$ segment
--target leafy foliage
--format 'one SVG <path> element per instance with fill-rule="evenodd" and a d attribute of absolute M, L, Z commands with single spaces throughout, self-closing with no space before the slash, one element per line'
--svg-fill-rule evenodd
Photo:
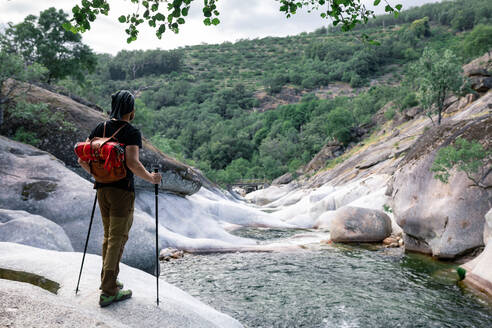
<path fill-rule="evenodd" d="M 92 71 L 96 65 L 96 58 L 90 48 L 82 43 L 80 34 L 74 34 L 64 29 L 61 24 L 68 22 L 67 15 L 61 10 L 57 10 L 52 7 L 40 13 L 39 17 L 32 15 L 27 16 L 24 21 L 15 25 L 10 22 L 4 34 L 0 39 L 2 49 L 9 53 L 15 53 L 22 57 L 27 66 L 36 63 L 48 68 L 47 81 L 49 82 L 62 78 L 69 75 L 79 80 L 83 80 L 86 73 Z"/>
<path fill-rule="evenodd" d="M 50 110 L 47 104 L 43 103 L 31 103 L 21 98 L 22 96 L 9 104 L 7 113 L 9 122 L 14 131 L 12 138 L 18 141 L 30 144 L 34 146 L 39 146 L 43 138 L 42 136 L 47 133 L 53 133 L 53 129 L 62 129 L 67 133 L 76 131 L 74 124 L 64 119 L 64 116 L 62 112 Z"/>
<path fill-rule="evenodd" d="M 417 90 L 417 95 L 420 103 L 428 115 L 432 120 L 432 116 L 437 110 L 438 116 L 438 124 L 441 123 L 442 112 L 444 108 L 444 101 L 450 94 L 459 94 L 463 87 L 465 82 L 462 73 L 462 68 L 458 58 L 449 50 L 445 50 L 443 56 L 432 49 L 426 47 L 420 59 L 412 68 L 411 78 Z"/>
<path fill-rule="evenodd" d="M 456 55 L 456 65 L 460 66 L 466 56 L 462 50 L 462 41 L 470 31 L 456 33 L 452 23 L 456 16 L 465 15 L 463 8 L 470 7 L 474 12 L 473 25 L 492 23 L 486 12 L 492 12 L 492 2 L 482 0 L 470 0 L 466 5 L 461 2 L 447 2 L 431 4 L 401 12 L 397 19 L 392 15 L 379 16 L 347 32 L 341 32 L 340 25 L 315 32 L 282 38 L 270 37 L 211 45 L 186 46 L 175 52 L 159 50 L 145 51 L 123 51 L 115 56 L 100 53 L 96 72 L 87 76 L 85 85 L 78 85 L 68 77 L 58 83 L 106 109 L 110 107 L 110 94 L 119 89 L 131 89 L 137 94 L 135 123 L 146 137 L 166 153 L 199 168 L 211 179 L 222 184 L 244 178 L 273 179 L 287 172 L 294 172 L 307 163 L 328 142 L 337 141 L 347 148 L 360 139 L 360 131 L 367 131 L 374 123 L 373 115 L 390 101 L 394 103 L 394 111 L 377 117 L 378 123 L 397 115 L 399 111 L 418 105 L 417 88 L 399 83 L 409 72 L 410 63 L 420 59 L 424 49 L 451 49 Z M 170 63 L 173 57 L 178 64 L 159 68 L 159 56 Z M 363 42 L 365 34 L 379 41 L 379 47 Z M 326 164 L 331 167 L 347 158 L 342 155 Z"/>
<path fill-rule="evenodd" d="M 425 5 L 400 12 L 398 16 L 390 15 L 379 16 L 374 19 L 368 21 L 365 26 L 356 26 L 355 29 L 364 29 L 372 27 L 390 27 L 395 25 L 399 25 L 412 22 L 418 19 L 428 17 L 430 22 L 437 23 L 450 28 L 457 32 L 472 29 L 475 25 L 482 24 L 489 24 L 492 18 L 490 8 L 491 4 L 489 0 L 469 0 L 467 1 L 445 1 L 438 4 L 434 3 L 425 4 Z"/>
<path fill-rule="evenodd" d="M 37 63 L 27 66 L 25 66 L 22 57 L 14 53 L 8 53 L 2 48 L 0 51 L 0 86 L 2 86 L 7 79 L 11 78 L 17 81 L 36 81 L 42 79 L 46 75 L 47 71 L 43 66 Z M 12 90 L 4 90 L 0 87 L 0 104 L 6 102 L 9 94 Z"/>
<path fill-rule="evenodd" d="M 131 2 L 143 8 L 143 15 L 138 11 L 120 16 L 117 21 L 127 24 L 125 31 L 128 35 L 127 43 L 137 40 L 140 25 L 147 22 L 149 26 L 156 30 L 156 36 L 160 39 L 167 29 L 179 34 L 179 26 L 185 24 L 193 0 L 180 0 L 166 1 L 164 5 L 161 0 L 131 0 Z M 277 0 L 281 3 L 279 9 L 288 18 L 295 14 L 299 8 L 307 8 L 309 12 L 320 11 L 320 18 L 331 18 L 335 26 L 340 24 L 343 31 L 347 31 L 354 28 L 358 24 L 368 21 L 369 17 L 374 17 L 374 12 L 366 8 L 360 0 L 305 0 L 301 1 L 295 0 Z M 110 6 L 107 0 L 96 0 L 92 1 L 82 0 L 80 4 L 73 7 L 73 17 L 69 22 L 64 22 L 64 28 L 75 33 L 88 31 L 99 14 L 109 15 Z M 207 26 L 220 24 L 219 12 L 216 4 L 218 0 L 204 0 L 202 10 L 204 18 L 203 23 Z M 402 8 L 401 3 L 393 6 L 386 1 L 385 11 L 397 15 Z M 380 5 L 381 0 L 374 0 L 374 6 Z"/>
<path fill-rule="evenodd" d="M 419 38 L 424 37 L 428 37 L 431 35 L 430 30 L 429 22 L 429 18 L 427 16 L 423 18 L 413 21 L 411 25 L 410 26 L 410 30 L 414 35 L 415 37 Z"/>
<path fill-rule="evenodd" d="M 463 40 L 463 47 L 465 56 L 469 59 L 476 57 L 485 53 L 486 52 L 490 53 L 492 46 L 492 26 L 488 25 L 481 25 L 476 26 Z"/>
<path fill-rule="evenodd" d="M 4 114 L 4 107 L 11 99 L 14 91 L 17 86 L 18 82 L 22 82 L 26 81 L 31 82 L 39 80 L 44 77 L 47 71 L 42 65 L 35 63 L 26 67 L 23 62 L 22 58 L 14 53 L 7 53 L 2 47 L 0 50 L 0 124 L 2 126 Z M 9 79 L 14 79 L 8 87 L 5 82 Z"/>
<path fill-rule="evenodd" d="M 145 51 L 139 50 L 137 51 L 120 51 L 111 62 L 108 68 L 110 77 L 113 80 L 127 80 L 136 79 L 145 76 L 166 74 L 180 70 L 182 63 L 182 55 L 177 51 L 165 51 L 155 50 Z"/>
<path fill-rule="evenodd" d="M 25 130 L 22 126 L 16 130 L 14 137 L 13 135 L 13 139 L 20 142 L 29 144 L 33 146 L 38 146 L 41 142 L 41 140 L 36 136 L 38 135 L 34 132 Z"/>
<path fill-rule="evenodd" d="M 383 211 L 387 213 L 393 213 L 393 212 L 392 208 L 388 205 L 387 204 L 383 204 Z"/>
<path fill-rule="evenodd" d="M 458 171 L 463 171 L 473 183 L 473 185 L 480 187 L 489 187 L 482 184 L 488 174 L 492 171 L 491 167 L 492 161 L 492 150 L 485 149 L 481 144 L 476 141 L 471 141 L 461 138 L 457 138 L 454 144 L 443 148 L 439 150 L 430 171 L 435 172 L 434 177 L 444 183 L 448 183 L 450 175 L 450 170 L 456 167 Z"/>
<path fill-rule="evenodd" d="M 65 120 L 63 114 L 58 111 L 51 111 L 46 103 L 31 103 L 24 100 L 19 100 L 16 104 L 14 109 L 10 111 L 10 117 L 27 121 L 35 121 L 40 123 L 44 125 L 50 123 L 58 125 L 62 128 L 67 129 L 72 129 L 74 128 L 73 124 Z"/>

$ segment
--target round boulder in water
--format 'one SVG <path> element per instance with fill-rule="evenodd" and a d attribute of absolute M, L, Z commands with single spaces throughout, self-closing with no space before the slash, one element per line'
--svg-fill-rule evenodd
<path fill-rule="evenodd" d="M 331 240 L 335 242 L 380 242 L 391 234 L 391 221 L 388 215 L 381 211 L 377 210 L 357 207 L 346 206 L 337 210 L 334 218 L 331 223 Z"/>

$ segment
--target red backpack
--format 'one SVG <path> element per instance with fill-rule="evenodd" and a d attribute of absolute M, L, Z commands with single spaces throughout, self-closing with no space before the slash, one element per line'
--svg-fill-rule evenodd
<path fill-rule="evenodd" d="M 117 141 L 116 136 L 127 124 L 125 124 L 119 128 L 117 130 L 113 135 L 108 138 L 105 137 L 106 127 L 106 121 L 104 124 L 103 137 L 95 137 L 88 141 L 84 142 L 78 142 L 74 148 L 76 154 L 83 162 L 89 162 L 91 173 L 97 182 L 104 183 L 114 182 L 122 179 L 126 177 L 127 172 L 124 164 L 125 160 L 125 145 Z"/>

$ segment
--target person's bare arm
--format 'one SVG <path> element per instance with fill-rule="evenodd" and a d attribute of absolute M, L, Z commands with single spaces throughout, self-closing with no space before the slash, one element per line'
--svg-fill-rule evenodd
<path fill-rule="evenodd" d="M 125 154 L 127 167 L 137 176 L 153 184 L 159 184 L 161 180 L 161 175 L 158 173 L 152 173 L 148 172 L 142 164 L 139 159 L 139 148 L 135 144 L 130 146 L 126 146 Z"/>

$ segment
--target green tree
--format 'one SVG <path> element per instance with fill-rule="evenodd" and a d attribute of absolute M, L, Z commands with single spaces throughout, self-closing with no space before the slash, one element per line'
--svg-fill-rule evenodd
<path fill-rule="evenodd" d="M 474 186 L 487 189 L 492 187 L 484 184 L 485 179 L 492 171 L 492 151 L 485 149 L 481 144 L 476 141 L 471 141 L 461 138 L 457 138 L 454 144 L 440 149 L 437 154 L 431 169 L 435 173 L 434 177 L 444 183 L 448 183 L 450 175 L 449 171 L 455 167 L 466 174 L 468 179 L 472 181 Z"/>
<path fill-rule="evenodd" d="M 62 24 L 68 22 L 68 15 L 61 10 L 57 10 L 52 7 L 40 13 L 39 17 L 32 15 L 27 16 L 22 23 L 16 24 L 9 23 L 4 35 L 1 40 L 2 46 L 9 52 L 14 52 L 21 55 L 27 65 L 38 63 L 42 65 L 48 69 L 47 82 L 60 79 L 68 75 L 72 76 L 78 80 L 82 81 L 87 72 L 93 71 L 97 63 L 95 55 L 89 47 L 81 42 L 81 35 L 72 33 L 63 29 Z"/>
<path fill-rule="evenodd" d="M 122 50 L 113 58 L 111 58 L 108 69 L 111 79 L 116 80 L 129 80 L 139 78 L 144 76 L 153 75 L 166 74 L 174 71 L 178 71 L 182 65 L 182 54 L 178 51 L 148 50 L 147 51 L 139 50 L 130 51 Z"/>
<path fill-rule="evenodd" d="M 118 18 L 119 22 L 129 25 L 124 31 L 128 34 L 127 43 L 137 40 L 139 25 L 145 22 L 156 31 L 156 36 L 160 39 L 165 31 L 170 30 L 178 34 L 180 25 L 185 24 L 193 0 L 175 0 L 171 1 L 151 0 L 130 0 L 138 6 L 135 12 L 122 15 Z M 310 12 L 320 12 L 320 17 L 324 19 L 331 19 L 334 26 L 341 25 L 343 31 L 347 31 L 354 28 L 358 24 L 367 22 L 369 18 L 375 17 L 374 11 L 370 10 L 359 0 L 277 0 L 280 4 L 279 10 L 289 18 L 302 8 L 306 8 Z M 73 18 L 68 22 L 64 23 L 65 28 L 75 33 L 90 30 L 92 21 L 93 23 L 99 14 L 109 15 L 110 7 L 107 0 L 95 0 L 91 1 L 81 0 L 80 4 L 73 7 Z M 220 24 L 219 13 L 216 3 L 219 0 L 204 0 L 202 10 L 204 18 L 203 23 L 208 26 Z M 398 14 L 402 8 L 401 3 L 394 6 L 385 0 L 385 12 Z M 380 5 L 381 0 L 373 0 L 375 6 Z M 143 8 L 143 13 L 139 12 L 139 8 Z"/>
<path fill-rule="evenodd" d="M 417 96 L 421 105 L 426 112 L 427 116 L 433 121 L 432 116 L 436 111 L 438 115 L 438 126 L 441 122 L 445 99 L 452 94 L 459 94 L 464 85 L 464 79 L 462 73 L 462 68 L 457 57 L 449 50 L 445 50 L 443 55 L 439 54 L 434 50 L 430 48 L 426 48 L 418 62 L 412 66 L 409 76 L 417 90 Z"/>
<path fill-rule="evenodd" d="M 469 58 L 471 58 L 482 55 L 487 51 L 490 56 L 490 51 L 492 47 L 492 26 L 486 25 L 481 24 L 476 26 L 469 34 L 467 34 L 462 43 L 463 47 L 463 51 L 465 55 Z"/>
<path fill-rule="evenodd" d="M 424 37 L 428 37 L 431 35 L 430 30 L 429 21 L 429 17 L 426 16 L 426 17 L 413 21 L 411 25 L 410 26 L 410 30 L 416 37 L 420 38 Z"/>
<path fill-rule="evenodd" d="M 231 183 L 236 182 L 241 179 L 245 178 L 248 172 L 250 165 L 250 163 L 246 160 L 242 158 L 239 158 L 234 160 L 227 166 L 225 170 L 226 174 L 229 179 L 229 181 L 223 181 L 226 182 Z"/>
<path fill-rule="evenodd" d="M 29 66 L 24 65 L 22 58 L 14 53 L 8 53 L 2 48 L 0 48 L 0 126 L 3 121 L 3 106 L 15 97 L 13 97 L 15 90 L 20 86 L 19 83 L 24 81 L 29 82 L 41 79 L 46 73 L 46 69 L 42 66 L 36 63 Z M 24 91 L 16 92 L 16 95 L 22 95 Z M 29 88 L 27 84 L 24 88 Z M 6 83 L 8 79 L 12 80 Z"/>
<path fill-rule="evenodd" d="M 397 89 L 394 101 L 399 111 L 403 111 L 405 109 L 416 106 L 419 104 L 416 93 L 410 88 L 405 84 L 404 84 L 397 88 Z"/>
<path fill-rule="evenodd" d="M 458 31 L 462 31 L 470 29 L 472 29 L 474 25 L 475 15 L 475 14 L 472 8 L 464 8 L 464 10 L 460 11 L 459 14 L 455 15 L 455 16 L 451 22 L 453 28 Z"/>
<path fill-rule="evenodd" d="M 288 81 L 288 77 L 285 75 L 281 73 L 276 73 L 265 78 L 264 83 L 266 89 L 268 93 L 268 94 L 272 95 L 280 92 L 282 88 Z"/>
<path fill-rule="evenodd" d="M 351 112 L 346 109 L 341 107 L 338 107 L 333 110 L 327 114 L 326 118 L 327 122 L 326 124 L 328 131 L 329 136 L 344 144 L 348 144 L 351 140 L 351 136 L 350 131 L 354 124 L 355 123 Z"/>

